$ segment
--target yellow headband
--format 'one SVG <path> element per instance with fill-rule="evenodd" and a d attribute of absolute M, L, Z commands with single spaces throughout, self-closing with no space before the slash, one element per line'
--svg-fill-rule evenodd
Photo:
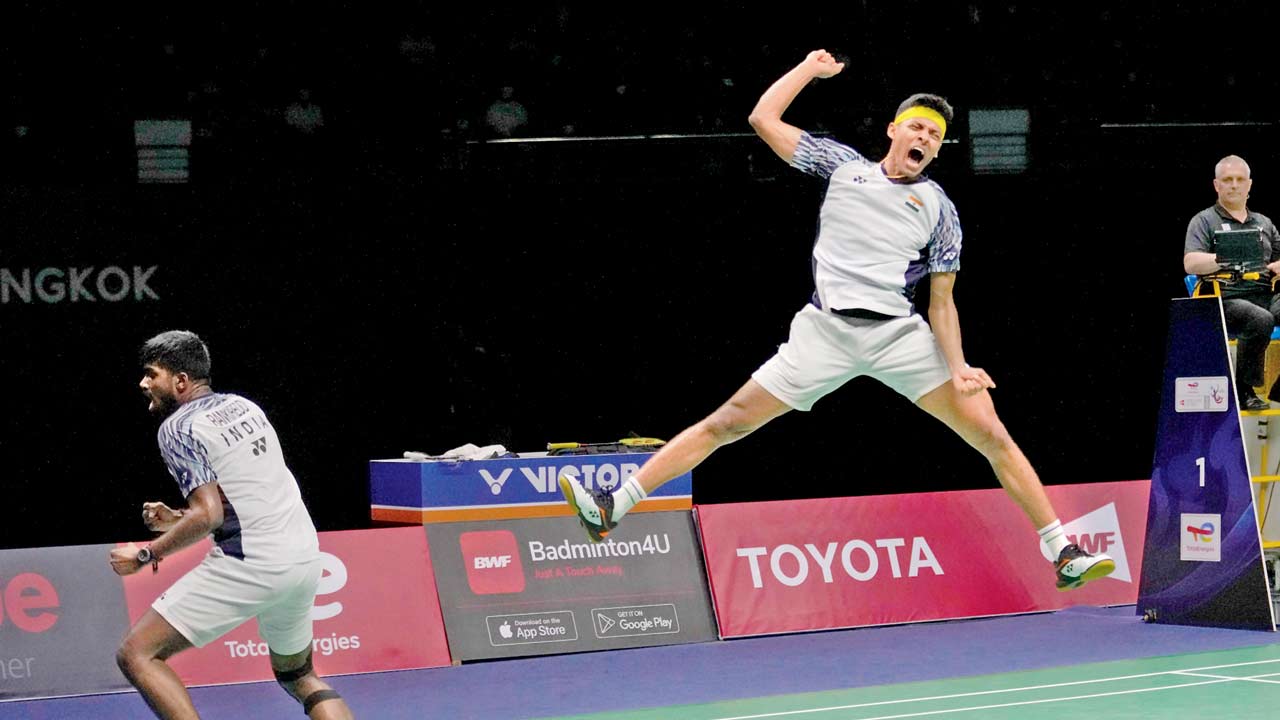
<path fill-rule="evenodd" d="M 917 105 L 909 108 L 897 116 L 894 120 L 895 125 L 899 124 L 913 117 L 918 117 L 930 120 L 937 124 L 943 137 L 945 138 L 947 123 L 940 113 L 928 107 Z"/>

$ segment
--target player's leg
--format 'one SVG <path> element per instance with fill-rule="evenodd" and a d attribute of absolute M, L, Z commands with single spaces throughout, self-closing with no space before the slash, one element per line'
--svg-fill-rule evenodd
<path fill-rule="evenodd" d="M 277 596 L 275 601 L 258 615 L 259 631 L 269 648 L 272 668 L 278 683 L 303 706 L 303 710 L 310 718 L 328 720 L 347 720 L 353 717 L 351 710 L 339 694 L 316 674 L 312 665 L 313 637 L 311 613 L 322 568 L 319 559 L 283 570 L 272 580 Z"/>
<path fill-rule="evenodd" d="M 670 480 L 692 470 L 718 448 L 744 437 L 792 408 L 765 390 L 755 379 L 749 379 L 730 399 L 705 418 L 681 432 L 646 461 L 635 475 L 612 494 L 600 490 L 588 491 L 574 475 L 562 474 L 559 481 L 563 494 L 580 519 L 592 541 L 602 540 L 631 506 Z M 627 502 L 626 507 L 614 504 Z"/>
<path fill-rule="evenodd" d="M 719 447 L 738 440 L 791 409 L 808 410 L 819 399 L 856 375 L 854 355 L 849 348 L 856 345 L 856 329 L 846 321 L 808 304 L 793 316 L 788 341 L 779 346 L 777 353 L 756 370 L 749 381 L 713 413 L 683 431 L 645 462 L 635 474 L 612 492 L 588 491 L 576 477 L 564 475 L 560 478 L 561 490 L 593 541 L 599 542 L 626 512 L 659 486 L 694 468 Z"/>
<path fill-rule="evenodd" d="M 948 381 L 921 397 L 917 402 L 920 407 L 947 425 L 988 460 L 1001 484 L 1011 497 L 1037 528 L 1047 525 L 1057 517 L 1034 469 L 996 414 L 990 394 L 986 391 L 965 397 Z"/>
<path fill-rule="evenodd" d="M 867 332 L 866 347 L 873 357 L 868 372 L 944 423 L 987 459 L 1004 489 L 1031 521 L 1057 561 L 1058 587 L 1063 590 L 1078 587 L 1089 580 L 1106 575 L 1114 569 L 1114 561 L 1104 555 L 1089 555 L 1070 543 L 1035 471 L 998 417 L 989 392 L 966 395 L 955 388 L 951 380 L 951 372 L 930 327 L 920 316 L 910 316 L 879 323 Z"/>
<path fill-rule="evenodd" d="M 987 459 L 1004 489 L 1032 522 L 1057 558 L 1058 588 L 1064 590 L 1076 588 L 1091 580 L 1106 576 L 1115 569 L 1114 561 L 1105 554 L 1090 555 L 1068 541 L 1050 501 L 1036 472 L 998 417 L 989 392 L 984 391 L 974 395 L 964 395 L 948 381 L 919 398 L 917 404 L 949 427 Z"/>
<path fill-rule="evenodd" d="M 199 718 L 189 694 L 178 676 L 165 662 L 168 658 L 181 651 L 192 647 L 191 643 L 154 609 L 149 609 L 133 627 L 118 649 L 116 656 L 118 666 L 131 684 L 137 689 L 156 716 L 165 720 L 185 720 Z"/>
<path fill-rule="evenodd" d="M 718 448 L 741 439 L 792 408 L 767 391 L 754 379 L 749 379 L 731 398 L 709 415 L 680 433 L 658 451 L 633 475 L 647 494 L 672 479 L 692 470 Z"/>
<path fill-rule="evenodd" d="M 348 705 L 334 689 L 316 675 L 312 665 L 312 648 L 309 643 L 304 650 L 288 655 L 279 655 L 273 649 L 270 653 L 272 669 L 279 684 L 303 706 L 304 713 L 314 720 L 347 720 L 354 717 Z"/>

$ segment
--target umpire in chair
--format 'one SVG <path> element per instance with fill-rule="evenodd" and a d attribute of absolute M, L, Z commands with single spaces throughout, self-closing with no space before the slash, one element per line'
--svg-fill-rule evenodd
<path fill-rule="evenodd" d="M 1219 200 L 1193 217 L 1188 226 L 1184 247 L 1184 268 L 1187 273 L 1218 281 L 1228 333 L 1237 339 L 1235 378 L 1239 410 L 1258 411 L 1269 409 L 1269 400 L 1280 402 L 1280 383 L 1272 382 L 1266 401 L 1254 392 L 1266 382 L 1264 375 L 1265 355 L 1274 329 L 1280 321 L 1280 302 L 1273 289 L 1280 267 L 1280 234 L 1270 218 L 1247 208 L 1247 202 L 1252 183 L 1250 169 L 1242 157 L 1230 155 L 1216 163 L 1213 184 Z"/>

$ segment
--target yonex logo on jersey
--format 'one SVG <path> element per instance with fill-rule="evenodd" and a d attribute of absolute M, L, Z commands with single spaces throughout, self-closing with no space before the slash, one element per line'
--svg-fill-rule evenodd
<path fill-rule="evenodd" d="M 257 456 L 261 454 L 265 454 L 267 450 L 267 442 L 265 438 L 262 439 L 254 440 L 252 450 L 253 455 Z"/>
<path fill-rule="evenodd" d="M 467 532 L 459 536 L 459 545 L 463 558 L 469 586 L 473 593 L 479 595 L 516 593 L 523 592 L 526 582 L 516 537 L 510 530 Z"/>

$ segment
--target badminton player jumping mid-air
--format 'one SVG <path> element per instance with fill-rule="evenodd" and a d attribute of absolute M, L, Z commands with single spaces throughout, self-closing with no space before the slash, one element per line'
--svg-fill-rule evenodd
<path fill-rule="evenodd" d="M 812 300 L 793 317 L 789 338 L 724 405 L 675 437 L 614 492 L 588 491 L 575 476 L 561 475 L 559 485 L 593 541 L 600 541 L 634 505 L 664 483 L 692 469 L 721 446 L 741 438 L 792 409 L 808 411 L 816 401 L 859 375 L 868 375 L 884 383 L 951 428 L 988 460 L 1003 487 L 1031 521 L 1056 560 L 1057 588 L 1067 591 L 1113 572 L 1115 561 L 1103 554 L 1091 555 L 1070 543 L 1034 469 L 998 418 L 988 390 L 996 386 L 986 372 L 965 362 L 953 290 L 959 265 L 961 233 L 957 212 L 941 187 L 923 173 L 938 153 L 954 111 L 937 95 L 915 94 L 899 105 L 886 129 L 890 148 L 878 163 L 833 140 L 815 137 L 781 119 L 799 92 L 817 78 L 831 78 L 845 67 L 825 50 L 815 50 L 764 92 L 748 120 L 757 133 L 788 165 L 827 181 L 827 191 L 820 209 L 820 229 L 812 255 L 815 289 Z M 926 273 L 930 274 L 928 323 L 916 311 L 913 303 L 914 287 Z"/>

